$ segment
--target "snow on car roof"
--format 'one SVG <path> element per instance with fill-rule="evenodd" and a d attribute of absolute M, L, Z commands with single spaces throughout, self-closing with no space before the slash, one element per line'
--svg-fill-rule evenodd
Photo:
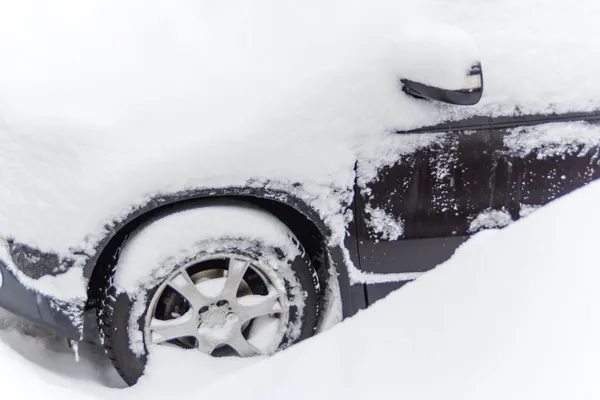
<path fill-rule="evenodd" d="M 355 158 L 365 149 L 382 148 L 386 131 L 419 127 L 475 114 L 506 115 L 518 111 L 531 113 L 597 109 L 600 90 L 597 21 L 600 11 L 596 1 L 580 1 L 576 7 L 566 0 L 543 3 L 532 0 L 512 0 L 500 2 L 458 1 L 356 1 L 237 3 L 174 1 L 61 1 L 24 0 L 0 5 L 0 163 L 0 237 L 11 238 L 72 258 L 77 249 L 93 254 L 95 241 L 107 233 L 104 226 L 154 195 L 201 187 L 221 187 L 268 181 L 289 189 L 294 181 L 305 184 L 300 195 L 328 220 L 338 238 L 343 237 L 344 218 L 335 218 L 353 185 Z M 409 98 L 398 89 L 400 76 L 454 87 L 468 66 L 478 58 L 483 64 L 485 91 L 480 105 L 470 108 L 429 103 Z M 396 139 L 396 149 L 405 146 L 403 139 Z"/>
<path fill-rule="evenodd" d="M 448 70 L 475 56 L 469 42 L 447 27 L 459 28 L 476 41 L 484 68 L 486 88 L 484 100 L 477 111 L 512 112 L 517 105 L 523 112 L 538 112 L 550 109 L 567 110 L 596 107 L 599 82 L 594 77 L 600 63 L 596 55 L 599 42 L 596 32 L 598 5 L 590 0 L 578 2 L 578 8 L 563 0 L 543 4 L 535 0 L 493 2 L 428 0 L 419 2 L 381 0 L 365 3 L 358 1 L 294 2 L 288 1 L 230 6 L 203 2 L 173 1 L 168 6 L 156 1 L 132 1 L 124 8 L 119 1 L 90 2 L 64 1 L 54 4 L 34 0 L 2 5 L 0 46 L 3 58 L 1 73 L 3 118 L 10 119 L 12 113 L 25 117 L 58 117 L 107 125 L 128 116 L 153 117 L 149 111 L 160 111 L 172 128 L 176 116 L 188 125 L 190 110 L 201 120 L 218 113 L 217 117 L 245 111 L 237 105 L 276 106 L 275 99 L 285 101 L 278 109 L 306 97 L 317 95 L 332 105 L 340 103 L 339 93 L 346 95 L 388 81 L 392 87 L 399 76 L 419 74 L 427 80 L 450 74 Z M 391 90 L 369 99 L 384 111 L 388 103 L 413 103 Z M 399 108 L 398 128 L 409 128 L 424 121 Z M 432 65 L 441 49 L 440 42 L 452 46 L 441 65 Z M 360 99 L 346 97 L 346 103 L 360 103 Z M 327 80 L 338 86 L 321 86 Z M 241 114 L 240 120 L 253 114 Z"/>

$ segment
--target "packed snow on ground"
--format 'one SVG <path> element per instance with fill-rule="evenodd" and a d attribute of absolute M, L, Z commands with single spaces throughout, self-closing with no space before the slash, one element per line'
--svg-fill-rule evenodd
<path fill-rule="evenodd" d="M 10 398 L 115 399 L 140 399 L 164 397 L 181 399 L 298 398 L 356 398 L 467 399 L 600 398 L 600 326 L 597 249 L 600 221 L 600 180 L 553 202 L 503 229 L 480 232 L 460 248 L 450 260 L 352 318 L 315 337 L 267 359 L 210 359 L 195 352 L 159 346 L 152 355 L 145 375 L 135 388 L 120 390 L 121 384 L 96 345 L 81 344 L 81 363 L 75 363 L 73 354 L 56 339 L 41 334 L 37 328 L 19 325 L 12 316 L 4 315 L 4 329 L 0 331 L 0 372 L 3 396 Z"/>
<path fill-rule="evenodd" d="M 0 2 L 0 164 L 0 241 L 9 237 L 82 264 L 94 253 L 96 242 L 107 233 L 105 227 L 158 194 L 205 187 L 211 188 L 252 184 L 288 190 L 314 207 L 333 231 L 335 242 L 341 245 L 347 220 L 343 215 L 343 204 L 351 199 L 355 161 L 364 154 L 372 172 L 395 158 L 381 156 L 395 148 L 400 155 L 414 140 L 391 132 L 479 114 L 508 115 L 518 109 L 525 113 L 598 109 L 600 88 L 597 26 L 600 4 L 594 0 L 579 1 L 575 8 L 571 1 L 510 0 L 493 2 L 466 0 L 287 1 L 234 4 L 210 1 L 102 1 L 67 0 L 49 3 L 39 0 L 7 1 Z M 400 92 L 398 81 L 403 77 L 451 88 L 459 87 L 465 71 L 474 60 L 482 60 L 486 89 L 480 105 L 466 108 L 419 101 Z M 64 282 L 61 293 L 72 293 Z"/>

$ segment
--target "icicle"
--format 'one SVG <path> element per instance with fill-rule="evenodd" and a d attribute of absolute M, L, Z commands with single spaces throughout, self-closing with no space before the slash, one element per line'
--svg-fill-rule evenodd
<path fill-rule="evenodd" d="M 70 347 L 72 350 L 74 354 L 76 363 L 77 362 L 78 364 L 80 360 L 79 352 L 79 348 L 78 346 L 79 342 L 77 341 L 70 341 Z"/>

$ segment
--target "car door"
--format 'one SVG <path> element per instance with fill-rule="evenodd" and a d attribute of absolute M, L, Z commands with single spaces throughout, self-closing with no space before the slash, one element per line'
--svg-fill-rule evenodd
<path fill-rule="evenodd" d="M 502 227 L 527 215 L 538 207 L 583 185 L 600 176 L 600 113 L 573 113 L 564 115 L 491 118 L 483 117 L 405 132 L 398 132 L 393 140 L 411 142 L 420 135 L 435 135 L 434 139 L 408 153 L 400 154 L 394 163 L 379 168 L 377 176 L 369 180 L 361 179 L 372 166 L 363 164 L 360 159 L 357 164 L 356 217 L 356 232 L 361 270 L 374 273 L 395 274 L 396 283 L 380 285 L 367 285 L 367 302 L 372 302 L 449 258 L 457 247 L 472 234 L 482 229 Z"/>

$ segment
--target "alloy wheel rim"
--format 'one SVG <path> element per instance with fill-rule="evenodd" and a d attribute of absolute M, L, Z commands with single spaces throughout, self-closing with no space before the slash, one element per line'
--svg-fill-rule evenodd
<path fill-rule="evenodd" d="M 154 294 L 147 313 L 145 328 L 146 347 L 164 343 L 177 343 L 184 339 L 199 351 L 210 355 L 217 349 L 229 348 L 242 357 L 274 353 L 284 337 L 289 318 L 289 301 L 283 278 L 272 268 L 258 260 L 245 256 L 234 254 L 216 254 L 189 263 L 177 269 L 167 277 Z M 181 314 L 165 316 L 157 313 L 167 291 L 174 292 L 187 306 Z M 201 268 L 218 259 L 228 268 L 222 270 L 223 276 L 214 275 L 209 278 L 202 278 L 202 274 L 190 273 L 195 269 Z M 264 328 L 267 321 L 270 329 Z"/>

